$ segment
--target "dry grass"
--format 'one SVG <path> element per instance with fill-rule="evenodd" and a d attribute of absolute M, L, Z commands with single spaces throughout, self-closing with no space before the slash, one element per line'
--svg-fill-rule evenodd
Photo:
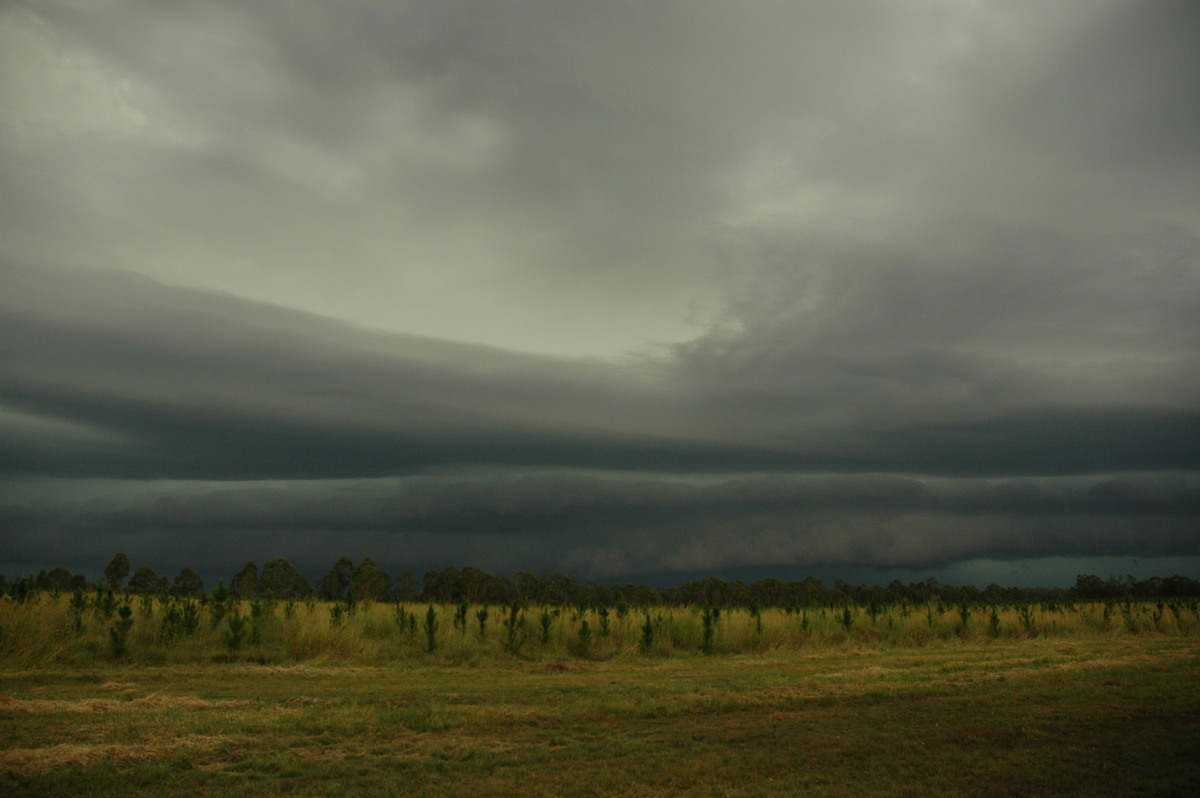
<path fill-rule="evenodd" d="M 1192 638 L 1200 631 L 1200 608 L 1192 601 L 1163 616 L 1152 602 L 1108 607 L 1110 618 L 1102 621 L 1105 605 L 1084 603 L 1030 608 L 996 607 L 999 627 L 993 630 L 988 620 L 991 608 L 978 607 L 964 628 L 957 611 L 937 604 L 887 608 L 874 619 L 864 608 L 851 608 L 851 629 L 841 623 L 841 609 L 814 608 L 792 614 L 778 609 L 763 609 L 758 623 L 745 609 L 726 609 L 717 624 L 712 649 L 716 654 L 788 652 L 810 654 L 830 650 L 845 655 L 884 648 L 912 648 L 945 643 L 1053 639 L 1066 646 L 1081 640 L 1127 638 L 1147 634 Z M 139 601 L 125 659 L 142 663 L 249 662 L 281 666 L 372 666 L 429 662 L 422 629 L 408 635 L 398 627 L 394 605 L 374 604 L 343 613 L 336 625 L 331 618 L 332 605 L 316 601 L 295 606 L 290 616 L 278 605 L 268 608 L 256 641 L 246 640 L 235 650 L 229 650 L 222 621 L 214 625 L 210 609 L 202 609 L 199 628 L 192 634 L 169 636 L 162 631 L 167 605 L 155 600 L 148 613 Z M 464 630 L 454 628 L 452 607 L 434 607 L 439 629 L 435 659 L 454 665 L 471 665 L 522 658 L 564 661 L 694 656 L 702 650 L 702 622 L 697 608 L 673 607 L 647 609 L 655 627 L 654 641 L 645 649 L 642 640 L 643 612 L 637 610 L 624 619 L 611 618 L 609 635 L 602 634 L 596 611 L 556 607 L 548 641 L 543 644 L 539 624 L 542 607 L 525 608 L 523 642 L 516 652 L 505 647 L 499 620 L 492 621 L 483 640 L 473 625 Z M 76 632 L 66 597 L 44 595 L 22 605 L 0 597 L 0 665 L 16 670 L 56 663 L 76 666 L 113 659 L 108 634 L 111 623 L 90 609 L 83 614 L 83 630 Z M 587 620 L 593 636 L 586 647 L 578 644 L 582 621 Z M 407 605 L 403 611 L 423 617 L 426 605 Z M 250 613 L 245 602 L 238 608 L 243 617 Z"/>
<path fill-rule="evenodd" d="M 18 794 L 355 795 L 650 795 L 654 794 L 1013 795 L 1190 794 L 1200 783 L 1200 765 L 1192 754 L 1200 741 L 1200 650 L 1194 640 L 1146 636 L 1134 640 L 1026 641 L 822 651 L 807 655 L 770 651 L 747 656 L 511 661 L 451 668 L 438 661 L 385 667 L 252 665 L 244 663 L 35 669 L 0 674 L 7 695 L 0 704 L 1 792 Z"/>
<path fill-rule="evenodd" d="M 154 695 L 127 700 L 95 698 L 78 701 L 46 700 L 20 700 L 4 695 L 0 695 L 0 712 L 17 712 L 40 713 L 51 712 L 70 713 L 117 712 L 135 712 L 148 708 L 164 708 L 179 707 L 191 709 L 223 709 L 238 706 L 247 702 L 229 701 L 211 701 L 192 696 L 174 696 Z"/>
<path fill-rule="evenodd" d="M 182 738 L 163 739 L 137 744 L 101 744 L 65 743 L 39 748 L 16 748 L 0 751 L 0 768 L 24 774 L 64 768 L 70 766 L 86 768 L 105 763 L 127 766 L 133 763 L 143 762 L 182 752 L 195 753 L 214 748 L 223 742 L 223 738 L 216 736 L 199 736 L 194 735 Z"/>
<path fill-rule="evenodd" d="M 275 618 L 260 644 L 232 653 L 206 623 L 193 640 L 156 641 L 153 616 L 139 615 L 129 659 L 114 662 L 103 647 L 105 628 L 93 619 L 82 635 L 60 616 L 64 606 L 47 597 L 35 605 L 0 606 L 0 794 L 57 795 L 451 795 L 780 795 L 1047 795 L 1200 794 L 1200 692 L 1200 628 L 1194 624 L 1098 627 L 1089 609 L 1038 610 L 1038 636 L 1030 637 L 1015 622 L 995 639 L 981 625 L 960 633 L 948 613 L 931 627 L 924 610 L 870 619 L 860 612 L 849 634 L 830 611 L 810 613 L 806 631 L 799 616 L 764 610 L 761 636 L 744 612 L 723 613 L 713 657 L 698 653 L 699 616 L 691 609 L 663 610 L 662 635 L 648 654 L 639 648 L 640 620 L 633 615 L 581 658 L 571 653 L 575 622 L 564 612 L 548 645 L 532 639 L 517 656 L 502 650 L 495 632 L 486 641 L 452 630 L 449 615 L 442 619 L 445 641 L 432 656 L 388 626 L 390 606 L 364 608 L 333 630 L 321 605 L 300 608 L 293 619 Z"/>

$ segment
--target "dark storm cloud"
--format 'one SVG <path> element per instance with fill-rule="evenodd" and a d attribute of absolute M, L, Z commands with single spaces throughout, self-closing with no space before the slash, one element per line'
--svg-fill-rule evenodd
<path fill-rule="evenodd" d="M 437 539 L 493 568 L 507 549 L 521 551 L 527 566 L 609 575 L 779 563 L 929 566 L 982 556 L 1008 557 L 1062 554 L 1161 556 L 1198 553 L 1195 520 L 1200 511 L 1200 483 L 1194 477 L 1129 475 L 1035 480 L 938 480 L 874 476 L 763 476 L 689 478 L 642 474 L 509 472 L 359 481 L 84 485 L 90 496 L 64 503 L 58 486 L 42 486 L 1 509 L 8 551 L 30 550 L 44 534 L 110 542 L 141 537 L 172 540 L 200 536 L 237 542 L 238 551 L 258 552 L 266 540 L 316 568 L 340 546 L 373 544 L 378 549 L 402 549 L 410 559 Z M 324 536 L 317 558 L 303 551 Z"/>
<path fill-rule="evenodd" d="M 4 273 L 5 371 L 0 377 L 5 404 L 39 424 L 79 429 L 80 448 L 39 446 L 37 437 L 17 435 L 9 442 L 6 471 L 13 474 L 241 478 L 378 475 L 439 464 L 480 462 L 709 469 L 724 465 L 799 461 L 794 456 L 712 438 L 677 413 L 672 393 L 650 366 L 562 360 L 362 330 L 304 314 L 229 297 L 168 288 L 132 275 L 9 267 Z M 7 423 L 19 431 L 28 421 L 10 414 Z"/>
<path fill-rule="evenodd" d="M 744 378 L 720 388 L 717 400 L 706 394 L 713 386 L 679 375 L 670 362 L 617 364 L 563 361 L 361 330 L 281 308 L 162 286 L 132 275 L 8 268 L 4 278 L 5 372 L 0 377 L 5 403 L 37 423 L 61 425 L 59 446 L 42 446 L 38 435 L 14 435 L 6 445 L 5 470 L 10 474 L 200 478 L 371 477 L 460 462 L 688 471 L 821 469 L 963 473 L 1027 473 L 1196 468 L 1200 415 L 1170 408 L 1084 410 L 1057 406 L 951 423 L 883 424 L 870 414 L 877 397 L 859 400 L 850 393 L 837 411 L 857 417 L 803 421 L 806 392 L 789 386 L 786 373 L 775 386 L 759 386 Z M 78 449 L 68 445 L 72 426 L 80 437 Z M 26 419 L 7 418 L 8 425 L 20 431 Z M 899 396 L 888 403 L 892 412 L 905 401 Z M 927 376 L 910 370 L 909 381 Z"/>
<path fill-rule="evenodd" d="M 741 386 L 742 400 L 723 407 L 701 392 L 693 361 L 612 363 L 559 360 L 375 332 L 233 297 L 170 288 L 133 275 L 9 267 L 4 274 L 3 462 L 7 488 L 0 517 L 10 558 L 41 550 L 71 553 L 129 547 L 178 562 L 186 549 L 217 569 L 233 549 L 263 559 L 284 554 L 313 570 L 348 548 L 434 565 L 445 552 L 490 567 L 565 569 L 597 576 L 711 569 L 769 563 L 930 567 L 977 557 L 1027 557 L 1069 553 L 1156 556 L 1199 554 L 1198 414 L 1156 409 L 1041 410 L 942 424 L 879 425 L 823 422 L 812 451 L 783 434 L 775 447 L 760 445 L 772 428 L 805 431 L 779 422 L 788 387 Z M 180 542 L 200 535 L 226 541 L 222 555 Z M 1140 469 L 1143 475 L 1065 475 Z M 720 388 L 720 401 L 737 395 L 737 384 Z M 256 481 L 197 484 L 194 478 Z M 994 480 L 971 479 L 970 474 L 1006 475 Z M 945 473 L 945 479 L 901 475 Z"/>
<path fill-rule="evenodd" d="M 0 452 L 7 549 L 29 561 L 87 545 L 102 553 L 121 540 L 166 554 L 200 531 L 318 559 L 349 548 L 518 568 L 531 561 L 596 574 L 771 564 L 908 565 L 1095 552 L 1126 556 L 1197 553 L 1196 473 L 1200 471 L 1200 76 L 1200 6 L 1184 2 L 643 3 L 313 2 L 168 4 L 119 1 L 105 4 L 10 2 L 0 12 Z"/>

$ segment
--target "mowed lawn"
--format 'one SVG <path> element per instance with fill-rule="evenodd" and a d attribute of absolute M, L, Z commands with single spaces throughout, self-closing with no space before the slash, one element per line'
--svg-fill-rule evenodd
<path fill-rule="evenodd" d="M 473 667 L 431 660 L 388 667 L 304 664 L 286 666 L 239 663 L 34 669 L 0 672 L 0 794 L 57 795 L 732 795 L 1200 795 L 1200 648 L 1196 639 L 1146 635 L 1082 640 L 947 641 L 922 647 L 655 658 L 632 656 L 608 660 L 499 661 Z"/>

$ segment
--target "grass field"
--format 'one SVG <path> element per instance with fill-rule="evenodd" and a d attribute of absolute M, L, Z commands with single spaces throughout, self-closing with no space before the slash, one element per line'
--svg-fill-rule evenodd
<path fill-rule="evenodd" d="M 261 663 L 246 659 L 155 656 L 72 664 L 73 650 L 14 667 L 11 649 L 0 682 L 0 794 L 27 795 L 667 795 L 1200 795 L 1200 651 L 1195 633 L 1096 634 L 1061 637 L 951 636 L 877 646 L 854 638 L 801 650 L 779 647 L 719 654 L 644 655 L 628 647 L 603 658 L 478 657 L 415 653 L 396 663 L 358 664 L 321 659 Z"/>

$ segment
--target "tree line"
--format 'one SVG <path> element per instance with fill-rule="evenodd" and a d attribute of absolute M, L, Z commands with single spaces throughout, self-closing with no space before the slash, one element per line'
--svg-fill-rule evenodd
<path fill-rule="evenodd" d="M 1029 588 L 943 584 L 934 578 L 905 584 L 896 579 L 886 586 L 864 584 L 852 585 L 838 578 L 831 586 L 812 576 L 798 582 L 768 577 L 749 583 L 712 577 L 669 587 L 579 581 L 570 575 L 559 573 L 537 575 L 522 570 L 511 578 L 472 566 L 430 570 L 420 579 L 409 570 L 393 578 L 368 557 L 355 564 L 351 558 L 342 555 L 314 587 L 286 558 L 271 559 L 260 567 L 249 561 L 221 588 L 242 599 L 265 597 L 287 600 L 317 598 L 328 601 L 377 601 L 499 605 L 530 604 L 550 606 L 679 606 L 772 607 L 916 604 L 938 601 L 948 604 L 986 604 L 1091 599 L 1200 597 L 1200 582 L 1180 575 L 1142 579 L 1079 575 L 1071 588 Z M 61 566 L 11 581 L 0 575 L 0 593 L 20 598 L 35 591 L 61 592 L 97 588 L 147 595 L 204 596 L 204 579 L 192 568 L 183 568 L 173 579 L 157 574 L 151 566 L 142 564 L 132 574 L 129 556 L 119 551 L 104 569 L 104 581 L 96 583 Z"/>

